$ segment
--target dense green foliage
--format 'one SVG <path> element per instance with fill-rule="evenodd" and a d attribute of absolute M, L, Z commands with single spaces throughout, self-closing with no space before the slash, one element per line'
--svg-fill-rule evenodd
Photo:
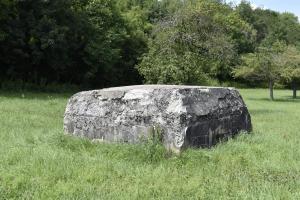
<path fill-rule="evenodd" d="M 0 18 L 1 22 L 0 59 L 1 69 L 1 79 L 18 80 L 44 85 L 50 82 L 67 83 L 71 83 L 83 85 L 90 85 L 107 86 L 117 84 L 124 84 L 131 82 L 139 81 L 137 72 L 132 68 L 136 63 L 138 58 L 146 47 L 144 38 L 138 37 L 135 28 L 130 26 L 122 15 L 114 0 L 70 0 L 62 1 L 58 0 L 44 1 L 27 0 L 29 1 L 12 1 L 2 2 L 0 8 L 6 12 L 4 16 Z"/>
<path fill-rule="evenodd" d="M 297 17 L 290 13 L 286 13 L 280 14 L 270 10 L 257 9 L 253 10 L 248 2 L 243 2 L 236 8 L 242 18 L 256 29 L 257 33 L 257 37 L 256 41 L 257 45 L 253 52 L 249 52 L 241 56 L 241 64 L 235 68 L 234 73 L 235 77 L 241 77 L 248 80 L 262 81 L 268 83 L 270 90 L 270 98 L 273 99 L 273 87 L 276 82 L 283 84 L 292 85 L 294 91 L 293 95 L 295 99 L 296 97 L 297 82 L 300 77 L 300 74 L 296 72 L 300 66 L 299 54 L 300 52 L 296 49 L 299 48 L 300 37 L 299 33 L 300 27 Z"/>
<path fill-rule="evenodd" d="M 245 67 L 244 58 L 248 56 L 261 54 L 261 48 L 269 49 L 278 42 L 290 48 L 300 48 L 300 26 L 297 17 L 290 13 L 279 13 L 271 10 L 259 8 L 253 9 L 249 3 L 243 0 L 237 7 L 220 0 L 71 0 L 28 0 L 24 1 L 14 0 L 1 0 L 0 5 L 0 79 L 1 83 L 9 81 L 21 84 L 30 83 L 40 86 L 44 86 L 55 83 L 60 84 L 73 84 L 88 88 L 92 88 L 141 83 L 199 84 L 204 85 L 229 83 L 233 81 L 243 82 L 250 85 L 260 85 L 269 81 L 262 79 L 258 82 L 240 75 L 237 80 L 234 73 L 236 68 Z M 286 73 L 280 73 L 275 82 L 288 86 L 298 84 L 297 78 L 286 77 Z M 281 68 L 292 67 L 286 62 L 278 62 Z M 298 64 L 293 61 L 292 68 L 298 68 Z M 267 57 L 263 64 L 271 57 Z"/>
<path fill-rule="evenodd" d="M 199 1 L 187 1 L 170 17 L 165 19 L 160 23 L 155 26 L 152 36 L 148 44 L 149 50 L 144 56 L 141 63 L 138 64 L 138 69 L 148 83 L 203 84 L 219 84 L 212 80 L 220 82 L 232 81 L 235 77 L 240 78 L 245 80 L 247 84 L 255 85 L 272 82 L 271 87 L 276 81 L 282 83 L 281 73 L 274 73 L 270 76 L 266 78 L 253 79 L 249 78 L 249 74 L 242 74 L 242 70 L 236 70 L 242 68 L 244 72 L 253 70 L 254 66 L 250 66 L 244 63 L 246 57 L 252 57 L 256 61 L 259 54 L 261 68 L 276 68 L 284 68 L 287 66 L 278 61 L 280 59 L 272 60 L 275 55 L 270 55 L 273 47 L 279 43 L 283 46 L 290 45 L 296 46 L 299 45 L 300 37 L 299 33 L 300 27 L 298 20 L 293 14 L 287 13 L 282 14 L 269 10 L 265 10 L 261 8 L 253 9 L 248 2 L 242 1 L 236 8 L 218 1 Z M 272 63 L 262 66 L 269 62 L 270 60 Z M 256 70 L 257 75 L 260 70 Z"/>
<path fill-rule="evenodd" d="M 164 157 L 164 150 L 155 144 L 145 145 L 128 145 L 96 144 L 86 140 L 65 136 L 62 129 L 62 118 L 68 95 L 26 93 L 1 93 L 0 100 L 1 104 L 0 109 L 0 199 L 173 199 L 300 199 L 300 151 L 299 146 L 300 140 L 299 113 L 300 99 L 292 99 L 288 90 L 275 90 L 278 99 L 272 102 L 268 101 L 266 90 L 256 89 L 240 90 L 249 109 L 252 119 L 254 130 L 252 134 L 239 136 L 212 149 L 190 149 L 184 152 L 179 156 L 170 156 Z"/>

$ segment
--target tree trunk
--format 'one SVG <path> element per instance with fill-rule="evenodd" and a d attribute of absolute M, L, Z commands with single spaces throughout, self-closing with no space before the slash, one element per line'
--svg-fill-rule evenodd
<path fill-rule="evenodd" d="M 271 79 L 269 82 L 270 99 L 273 100 L 274 100 L 273 89 L 274 83 Z"/>
<path fill-rule="evenodd" d="M 292 84 L 293 96 L 294 99 L 298 98 L 297 97 L 297 87 L 295 82 L 293 80 Z"/>

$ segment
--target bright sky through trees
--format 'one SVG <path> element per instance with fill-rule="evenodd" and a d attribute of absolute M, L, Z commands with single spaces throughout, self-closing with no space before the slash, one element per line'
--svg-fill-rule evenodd
<path fill-rule="evenodd" d="M 258 0 L 249 0 L 253 6 L 254 7 L 262 7 L 266 9 L 270 9 L 281 12 L 289 12 L 293 13 L 298 16 L 299 20 L 300 18 L 300 1 L 298 0 Z M 237 4 L 242 0 L 226 0 L 226 2 L 233 2 L 236 4 Z"/>

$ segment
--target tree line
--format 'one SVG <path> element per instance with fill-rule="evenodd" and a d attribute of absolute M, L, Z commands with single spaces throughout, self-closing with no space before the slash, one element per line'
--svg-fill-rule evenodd
<path fill-rule="evenodd" d="M 237 5 L 218 0 L 64 0 L 1 0 L 0 5 L 0 75 L 1 84 L 7 81 L 21 83 L 31 83 L 38 86 L 42 86 L 53 83 L 62 84 L 73 84 L 88 88 L 98 88 L 111 86 L 150 83 L 208 85 L 224 85 L 237 82 L 250 86 L 263 86 L 268 83 L 270 90 L 270 97 L 273 98 L 273 88 L 275 84 L 293 88 L 295 98 L 297 87 L 300 82 L 300 25 L 296 16 L 291 13 L 283 13 L 261 8 L 252 8 L 250 2 L 244 1 Z"/>

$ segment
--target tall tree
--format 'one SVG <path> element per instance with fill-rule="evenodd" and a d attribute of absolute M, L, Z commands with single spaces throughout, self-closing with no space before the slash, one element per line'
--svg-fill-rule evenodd
<path fill-rule="evenodd" d="M 145 78 L 148 83 L 164 83 L 187 84 L 206 84 L 209 79 L 209 73 L 214 73 L 213 70 L 219 68 L 219 65 L 226 65 L 226 63 L 232 59 L 231 56 L 234 55 L 233 46 L 230 41 L 222 31 L 219 26 L 212 22 L 211 18 L 200 13 L 191 13 L 187 15 L 184 13 L 178 13 L 175 17 L 161 23 L 154 31 L 156 38 L 149 43 L 150 50 L 143 58 L 142 62 L 138 66 L 140 72 Z"/>
<path fill-rule="evenodd" d="M 280 57 L 281 65 L 282 65 L 281 72 L 281 76 L 283 77 L 284 81 L 290 84 L 292 88 L 293 92 L 293 98 L 296 98 L 297 96 L 297 86 L 300 82 L 300 50 L 298 49 L 294 46 L 288 46 L 281 55 Z"/>
<path fill-rule="evenodd" d="M 279 42 L 275 42 L 272 46 L 262 46 L 258 48 L 256 52 L 247 54 L 242 57 L 242 64 L 233 71 L 236 78 L 241 78 L 256 81 L 268 82 L 270 94 L 270 99 L 274 101 L 274 96 L 273 91 L 274 83 L 280 79 L 281 65 L 281 52 L 285 45 Z"/>
<path fill-rule="evenodd" d="M 140 72 L 145 78 L 147 82 L 156 83 L 199 84 L 209 84 L 210 80 L 215 79 L 222 81 L 230 79 L 232 67 L 235 64 L 238 53 L 245 51 L 243 47 L 247 43 L 251 43 L 253 31 L 250 26 L 237 15 L 232 8 L 217 1 L 184 1 L 185 3 L 177 13 L 159 23 L 155 28 L 153 32 L 153 38 L 149 43 L 149 52 L 142 57 L 142 61 L 138 66 Z"/>

